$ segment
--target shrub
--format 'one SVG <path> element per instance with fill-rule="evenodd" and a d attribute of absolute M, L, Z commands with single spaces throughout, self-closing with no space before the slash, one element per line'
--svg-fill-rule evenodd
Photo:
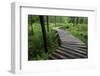
<path fill-rule="evenodd" d="M 44 48 L 44 43 L 42 34 L 41 30 L 41 26 L 38 24 L 35 25 L 35 23 L 33 27 L 34 33 L 33 35 L 31 34 L 28 35 L 28 50 L 29 48 L 28 55 L 29 53 L 28 57 L 29 55 L 28 59 L 30 60 L 33 59 L 37 60 L 41 59 L 40 60 L 48 59 L 48 54 L 52 53 L 56 48 L 58 45 L 57 39 L 55 37 L 56 33 L 55 32 L 50 30 L 48 33 L 46 30 L 47 38 L 47 47 L 48 45 L 47 49 L 48 47 L 48 51 L 49 52 L 45 53 Z"/>

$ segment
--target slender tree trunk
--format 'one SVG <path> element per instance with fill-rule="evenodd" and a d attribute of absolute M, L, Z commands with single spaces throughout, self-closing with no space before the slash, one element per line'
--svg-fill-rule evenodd
<path fill-rule="evenodd" d="M 83 24 L 87 23 L 85 21 L 85 17 L 83 17 Z"/>
<path fill-rule="evenodd" d="M 32 23 L 33 25 L 32 14 L 31 17 L 31 30 L 32 34 L 34 34 L 33 27 Z"/>
<path fill-rule="evenodd" d="M 55 17 L 55 28 L 56 26 L 56 15 Z"/>
<path fill-rule="evenodd" d="M 78 17 L 78 24 L 80 24 L 80 17 Z"/>
<path fill-rule="evenodd" d="M 44 17 L 43 16 L 39 16 L 41 25 L 42 33 L 43 35 L 44 47 L 46 54 L 48 51 L 47 47 L 47 43 L 46 32 L 45 28 Z"/>
<path fill-rule="evenodd" d="M 60 15 L 60 21 L 58 22 L 62 23 L 62 17 Z"/>
<path fill-rule="evenodd" d="M 73 26 L 75 26 L 76 19 L 77 18 L 73 17 Z"/>
<path fill-rule="evenodd" d="M 47 30 L 49 33 L 49 20 L 48 16 L 46 17 L 47 23 Z"/>
<path fill-rule="evenodd" d="M 71 17 L 71 22 L 73 25 L 74 27 L 75 19 L 74 17 L 73 17 Z"/>
<path fill-rule="evenodd" d="M 77 17 L 76 24 L 80 23 L 78 22 L 79 18 L 80 17 Z"/>

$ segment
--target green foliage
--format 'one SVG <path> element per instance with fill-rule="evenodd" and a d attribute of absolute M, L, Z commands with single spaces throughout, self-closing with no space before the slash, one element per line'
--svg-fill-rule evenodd
<path fill-rule="evenodd" d="M 58 41 L 56 37 L 56 33 L 53 31 L 49 31 L 51 32 L 47 32 L 47 39 L 48 49 L 48 53 L 52 53 L 52 51 L 56 51 L 55 50 L 58 46 Z"/>
<path fill-rule="evenodd" d="M 42 32 L 41 33 L 41 28 L 40 24 L 38 24 L 34 23 L 33 27 L 34 33 L 34 35 L 30 34 L 31 28 L 30 30 L 30 25 L 29 28 L 28 41 L 28 48 L 29 50 L 28 55 L 29 53 L 28 57 L 29 55 L 28 59 L 31 60 L 44 60 L 48 59 L 48 54 L 49 53 L 53 53 L 51 52 L 54 51 L 56 48 L 58 44 L 56 40 L 55 39 L 55 32 L 51 31 L 51 29 L 48 33 L 47 31 L 47 40 L 48 48 L 47 46 L 48 50 L 48 53 L 46 53 L 45 53 L 44 48 L 43 44 L 44 46 Z"/>
<path fill-rule="evenodd" d="M 87 28 L 88 24 L 88 18 L 86 17 L 74 17 L 68 16 L 70 17 L 62 16 L 48 16 L 48 22 L 47 22 L 47 18 L 46 18 L 47 16 L 44 16 L 44 21 L 46 30 L 47 40 L 47 45 L 48 51 L 46 54 L 44 50 L 44 45 L 42 32 L 41 27 L 39 20 L 39 16 L 35 16 L 29 15 L 28 18 L 28 60 L 47 60 L 49 55 L 50 54 L 54 51 L 55 51 L 58 46 L 59 46 L 60 42 L 59 35 L 58 37 L 57 33 L 52 30 L 53 27 L 59 27 L 62 29 L 69 31 L 75 36 L 85 43 L 86 43 L 87 46 L 88 36 L 88 26 Z M 47 28 L 47 26 L 48 23 L 49 28 L 48 26 Z M 47 29 L 48 28 L 49 30 L 48 32 Z M 55 25 L 56 23 L 56 26 Z"/>
<path fill-rule="evenodd" d="M 38 24 L 34 24 L 33 28 L 34 32 L 34 35 L 30 34 L 30 30 L 32 29 L 29 29 L 28 39 L 28 43 L 29 55 L 28 54 L 30 60 L 31 57 L 34 57 L 38 55 L 36 54 L 41 54 L 41 53 L 43 50 L 43 42 L 41 30 L 40 26 Z"/>

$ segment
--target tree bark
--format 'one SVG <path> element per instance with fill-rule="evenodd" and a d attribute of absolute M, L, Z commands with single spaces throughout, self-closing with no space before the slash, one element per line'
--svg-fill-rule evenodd
<path fill-rule="evenodd" d="M 47 46 L 47 42 L 46 33 L 45 27 L 44 18 L 43 16 L 39 16 L 41 25 L 42 32 L 44 44 L 44 48 L 46 53 L 48 52 Z"/>
<path fill-rule="evenodd" d="M 56 26 L 56 15 L 55 17 L 55 28 Z"/>
<path fill-rule="evenodd" d="M 46 17 L 47 23 L 47 30 L 49 33 L 49 20 L 48 16 Z"/>

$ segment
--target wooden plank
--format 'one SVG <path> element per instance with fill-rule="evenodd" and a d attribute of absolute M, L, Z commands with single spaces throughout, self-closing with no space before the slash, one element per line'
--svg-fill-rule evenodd
<path fill-rule="evenodd" d="M 72 50 L 75 50 L 76 51 L 85 53 L 87 50 L 86 48 L 81 48 L 77 46 L 64 45 L 61 45 L 61 47 Z M 81 49 L 82 49 L 82 50 L 81 51 Z"/>
<path fill-rule="evenodd" d="M 51 56 L 50 54 L 49 59 L 56 59 L 58 58 L 52 55 Z"/>
<path fill-rule="evenodd" d="M 68 58 L 64 56 L 56 52 L 55 51 L 52 55 L 60 59 L 65 59 Z"/>
<path fill-rule="evenodd" d="M 71 34 L 70 32 L 66 31 L 63 30 L 58 28 L 54 28 L 53 30 L 55 30 L 58 34 L 60 38 L 61 42 L 61 47 L 58 47 L 55 52 L 52 53 L 54 54 L 50 55 L 54 57 L 57 59 L 69 59 L 82 58 L 87 58 L 88 57 L 87 54 L 87 48 L 86 50 L 87 47 L 82 41 L 72 35 Z"/>
<path fill-rule="evenodd" d="M 61 48 L 61 47 L 57 49 L 59 49 L 67 52 L 80 57 L 87 57 L 87 53 L 84 54 L 80 52 L 78 52 L 73 49 L 67 49 L 69 48 L 64 49 L 63 47 Z"/>
<path fill-rule="evenodd" d="M 72 59 L 77 57 L 77 56 L 67 52 L 60 49 L 56 49 L 56 51 L 54 51 L 66 57 L 67 58 L 71 58 Z"/>

